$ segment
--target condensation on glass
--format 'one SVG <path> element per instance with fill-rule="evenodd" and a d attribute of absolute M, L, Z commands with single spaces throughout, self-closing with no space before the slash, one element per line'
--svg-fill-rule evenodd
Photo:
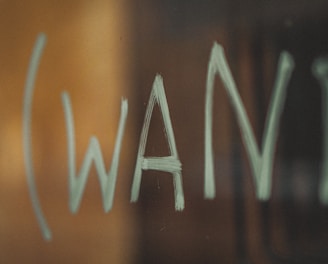
<path fill-rule="evenodd" d="M 241 1 L 237 0 L 201 1 L 103 1 L 4 1 L 0 2 L 0 147 L 0 263 L 266 263 L 327 263 L 328 222 L 328 39 L 326 35 L 328 4 L 324 1 Z"/>

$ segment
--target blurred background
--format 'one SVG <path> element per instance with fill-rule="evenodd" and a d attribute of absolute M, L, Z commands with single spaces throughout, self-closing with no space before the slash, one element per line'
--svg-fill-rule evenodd
<path fill-rule="evenodd" d="M 317 200 L 323 157 L 322 88 L 310 70 L 315 59 L 328 54 L 327 17 L 328 1 L 276 0 L 234 0 L 174 1 L 170 0 L 112 1 L 99 0 L 91 1 L 10 1 L 2 0 L 0 4 L 0 238 L 0 263 L 190 263 L 328 263 L 328 210 Z M 278 59 L 281 52 L 286 49 L 294 58 L 295 68 L 287 89 L 287 97 L 281 121 L 274 165 L 272 197 L 268 202 L 260 202 L 256 199 L 253 179 L 234 113 L 219 78 L 216 79 L 214 98 L 213 146 L 215 155 L 216 199 L 204 201 L 204 125 L 205 87 L 209 57 L 214 40 L 223 45 L 227 59 L 259 144 L 262 139 L 265 118 L 275 79 Z M 175 212 L 172 175 L 167 172 L 143 171 L 138 203 L 130 203 L 130 193 L 143 120 L 153 81 L 157 72 L 163 76 L 177 147 L 182 166 L 185 208 L 182 212 Z M 120 159 L 113 209 L 108 214 L 103 211 L 100 187 L 96 170 L 92 167 L 78 214 L 73 215 L 69 212 L 67 145 L 66 130 L 61 98 L 63 90 L 70 94 L 75 122 L 77 170 L 80 169 L 91 136 L 96 135 L 100 142 L 107 168 L 111 162 L 120 112 L 121 97 L 129 100 L 129 111 Z M 48 37 L 36 80 L 32 113 L 32 140 L 35 178 L 41 206 L 53 235 L 52 242 L 44 241 L 34 214 L 28 190 L 23 156 L 22 121 L 24 87 L 29 61 L 38 32 L 44 32 Z M 151 122 L 145 155 L 160 156 L 169 154 L 160 110 L 155 107 Z"/>

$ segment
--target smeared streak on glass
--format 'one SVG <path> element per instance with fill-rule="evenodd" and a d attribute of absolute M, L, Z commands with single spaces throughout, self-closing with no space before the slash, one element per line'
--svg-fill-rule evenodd
<path fill-rule="evenodd" d="M 328 58 L 319 58 L 315 60 L 312 66 L 313 75 L 314 74 L 321 84 L 322 90 L 322 113 L 323 135 L 324 133 L 323 140 L 323 158 L 322 169 L 321 174 L 322 174 L 319 186 L 318 194 L 319 192 L 319 198 L 322 204 L 328 205 L 328 140 L 327 136 L 328 130 L 328 124 L 327 120 L 328 116 Z"/>
<path fill-rule="evenodd" d="M 33 207 L 43 238 L 48 241 L 52 240 L 52 235 L 51 231 L 48 226 L 47 222 L 45 218 L 39 201 L 35 179 L 33 166 L 31 125 L 32 123 L 32 108 L 33 96 L 35 85 L 35 80 L 43 51 L 46 44 L 46 34 L 40 33 L 37 38 L 34 46 L 31 58 L 29 63 L 25 85 L 25 91 L 23 101 L 23 143 L 24 159 L 26 171 L 26 174 L 29 192 Z"/>
<path fill-rule="evenodd" d="M 282 52 L 279 60 L 277 76 L 272 98 L 267 115 L 263 137 L 262 151 L 260 152 L 252 129 L 242 101 L 238 92 L 230 70 L 226 60 L 222 46 L 216 43 L 214 43 L 211 53 L 208 69 L 206 88 L 205 117 L 205 176 L 204 195 L 206 199 L 212 199 L 216 196 L 214 176 L 214 166 L 212 140 L 213 99 L 214 81 L 217 73 L 222 80 L 223 84 L 236 115 L 238 123 L 251 167 L 255 184 L 257 198 L 261 200 L 269 200 L 271 193 L 272 170 L 274 153 L 278 132 L 278 126 L 286 95 L 286 88 L 290 78 L 294 65 L 292 57 L 286 52 Z"/>
<path fill-rule="evenodd" d="M 175 209 L 180 211 L 184 209 L 184 196 L 181 171 L 181 163 L 179 159 L 172 126 L 166 97 L 164 89 L 163 80 L 161 76 L 157 75 L 154 81 L 146 112 L 140 140 L 136 165 L 131 192 L 131 202 L 136 202 L 139 196 L 142 170 L 154 170 L 168 172 L 173 174 L 173 179 L 175 199 Z M 147 141 L 149 127 L 155 102 L 159 105 L 163 118 L 165 131 L 167 138 L 171 156 L 161 157 L 144 157 L 145 149 Z"/>
<path fill-rule="evenodd" d="M 118 129 L 111 165 L 107 174 L 100 146 L 97 137 L 94 136 L 90 138 L 90 142 L 78 176 L 76 176 L 75 145 L 74 120 L 71 105 L 69 94 L 66 92 L 62 92 L 62 102 L 64 110 L 68 143 L 68 158 L 69 190 L 69 195 L 70 199 L 69 204 L 70 211 L 73 213 L 77 213 L 81 202 L 82 197 L 86 184 L 89 172 L 93 161 L 94 161 L 98 176 L 101 188 L 104 211 L 108 212 L 112 209 L 113 203 L 119 163 L 119 159 L 128 111 L 128 104 L 127 100 L 122 100 L 121 105 L 121 112 Z"/>

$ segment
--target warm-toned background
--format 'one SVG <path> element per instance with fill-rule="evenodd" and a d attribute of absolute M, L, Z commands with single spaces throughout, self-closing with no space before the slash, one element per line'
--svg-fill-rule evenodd
<path fill-rule="evenodd" d="M 321 88 L 311 71 L 311 65 L 316 57 L 328 54 L 327 19 L 328 3 L 318 0 L 258 1 L 254 0 L 184 1 L 145 0 L 139 1 L 0 1 L 0 263 L 265 263 L 328 263 L 327 245 L 328 239 L 328 211 L 318 201 L 317 194 L 322 158 L 322 101 Z M 282 50 L 288 50 L 294 58 L 296 66 L 289 86 L 281 124 L 273 176 L 273 196 L 268 203 L 260 203 L 255 198 L 252 177 L 236 121 L 225 92 L 218 78 L 214 98 L 214 142 L 217 196 L 214 201 L 203 200 L 204 162 L 204 119 L 205 85 L 209 55 L 214 40 L 223 45 L 233 74 L 259 143 L 274 81 L 278 56 Z M 130 204 L 130 191 L 140 133 L 152 83 L 157 72 L 163 77 L 179 154 L 183 167 L 183 177 L 186 207 L 183 212 L 175 212 L 172 179 L 171 174 L 148 171 L 143 173 L 140 197 L 136 204 Z M 70 214 L 68 206 L 67 151 L 64 116 L 60 96 L 64 90 L 70 93 L 74 113 L 77 151 L 77 168 L 80 168 L 91 135 L 96 135 L 100 141 L 106 165 L 110 164 L 118 122 L 121 98 L 129 99 L 129 115 L 124 136 L 113 210 L 107 214 L 103 212 L 101 194 L 95 169 L 91 172 L 79 212 L 75 215 Z M 22 131 L 22 111 L 25 79 L 30 56 L 38 32 L 45 32 L 48 37 L 36 83 L 33 105 L 33 154 L 37 188 L 42 207 L 53 234 L 52 242 L 43 241 L 29 197 L 23 160 Z M 168 155 L 160 112 L 155 109 L 149 133 L 146 155 Z"/>
<path fill-rule="evenodd" d="M 106 215 L 103 210 L 100 190 L 95 168 L 90 174 L 79 212 L 75 215 L 70 214 L 68 204 L 67 142 L 65 132 L 65 122 L 61 100 L 61 92 L 65 90 L 70 94 L 75 120 L 77 159 L 77 170 L 80 169 L 91 136 L 96 135 L 100 142 L 107 168 L 110 163 L 117 129 L 121 98 L 128 97 L 131 75 L 129 63 L 131 43 L 130 21 L 131 17 L 129 7 L 124 1 L 55 1 L 2 1 L 0 5 L 1 55 L 0 77 L 1 81 L 1 159 L 1 191 L 0 263 L 131 263 L 135 258 L 135 235 L 138 231 L 137 223 L 134 219 L 133 207 L 129 206 L 128 186 L 131 177 L 127 170 L 132 162 L 129 147 L 134 140 L 133 111 L 129 117 L 129 123 L 125 136 L 116 190 L 113 210 Z M 47 33 L 47 43 L 42 57 L 34 94 L 32 124 L 34 164 L 38 191 L 42 208 L 54 236 L 51 242 L 44 242 L 33 212 L 28 192 L 23 162 L 22 139 L 22 115 L 24 84 L 28 65 L 34 43 L 39 32 Z"/>

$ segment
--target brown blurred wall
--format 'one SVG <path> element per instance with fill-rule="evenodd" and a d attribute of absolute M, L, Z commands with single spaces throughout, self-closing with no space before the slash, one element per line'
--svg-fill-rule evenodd
<path fill-rule="evenodd" d="M 130 263 L 134 258 L 134 240 L 135 224 L 129 203 L 128 185 L 130 178 L 131 154 L 128 147 L 135 140 L 132 126 L 126 128 L 113 208 L 107 215 L 103 211 L 101 195 L 96 170 L 92 168 L 79 212 L 75 216 L 69 212 L 68 195 L 67 144 L 65 122 L 61 100 L 61 93 L 65 90 L 70 94 L 75 120 L 77 159 L 77 170 L 80 169 L 91 136 L 96 135 L 100 141 L 106 167 L 110 165 L 119 118 L 121 98 L 129 95 L 131 70 L 128 63 L 131 41 L 129 7 L 125 1 L 0 1 L 0 8 L 0 147 L 0 263 Z M 43 239 L 33 211 L 28 191 L 23 157 L 22 132 L 22 112 L 24 88 L 28 65 L 34 43 L 39 32 L 44 32 L 47 36 L 47 42 L 42 58 L 36 81 L 33 103 L 32 120 L 32 142 L 36 185 L 42 209 L 53 235 L 52 241 L 46 243 Z M 129 118 L 134 114 L 129 113 Z"/>

